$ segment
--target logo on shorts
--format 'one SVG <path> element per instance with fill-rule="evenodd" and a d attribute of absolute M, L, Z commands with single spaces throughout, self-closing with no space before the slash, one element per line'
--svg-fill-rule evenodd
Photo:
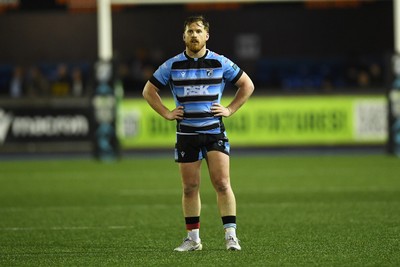
<path fill-rule="evenodd" d="M 185 152 L 183 151 L 180 153 L 182 158 L 185 156 Z"/>
<path fill-rule="evenodd" d="M 218 142 L 218 146 L 223 146 L 224 145 L 224 141 L 223 140 L 219 140 Z"/>

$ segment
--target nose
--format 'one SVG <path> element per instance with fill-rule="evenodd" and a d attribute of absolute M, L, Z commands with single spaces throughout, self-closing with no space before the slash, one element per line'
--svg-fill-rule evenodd
<path fill-rule="evenodd" d="M 198 34 L 194 31 L 193 31 L 188 34 L 192 37 L 197 37 Z"/>

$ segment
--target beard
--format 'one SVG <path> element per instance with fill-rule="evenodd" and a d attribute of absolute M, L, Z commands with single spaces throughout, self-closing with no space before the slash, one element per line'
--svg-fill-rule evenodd
<path fill-rule="evenodd" d="M 192 52 L 194 53 L 198 53 L 200 50 L 204 48 L 205 44 L 206 43 L 201 43 L 200 41 L 196 40 L 190 40 L 185 42 L 186 47 Z"/>

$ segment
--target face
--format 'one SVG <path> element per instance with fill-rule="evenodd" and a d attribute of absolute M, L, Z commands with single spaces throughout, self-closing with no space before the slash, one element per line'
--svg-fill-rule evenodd
<path fill-rule="evenodd" d="M 209 38 L 209 36 L 208 32 L 204 29 L 204 25 L 199 21 L 200 22 L 195 22 L 187 26 L 183 35 L 183 39 L 187 48 L 193 53 L 197 53 L 206 46 L 206 42 Z"/>

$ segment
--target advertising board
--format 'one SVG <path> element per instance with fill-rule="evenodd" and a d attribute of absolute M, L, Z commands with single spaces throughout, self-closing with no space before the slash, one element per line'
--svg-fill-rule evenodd
<path fill-rule="evenodd" d="M 5 100 L 0 102 L 0 152 L 33 152 L 46 151 L 50 152 L 59 151 L 90 151 L 91 147 L 93 133 L 91 123 L 93 121 L 92 114 L 88 101 L 76 99 L 72 100 L 61 99 L 41 100 L 19 99 L 17 100 Z"/>
<path fill-rule="evenodd" d="M 387 102 L 384 96 L 306 96 L 284 97 L 253 97 L 236 113 L 232 117 L 223 119 L 231 142 L 235 146 L 253 147 L 257 146 L 340 145 L 384 144 L 387 139 Z M 122 148 L 153 148 L 172 147 L 175 141 L 176 121 L 166 121 L 149 107 L 144 99 L 128 99 L 121 103 L 118 113 L 117 131 Z M 170 108 L 174 107 L 173 99 L 164 99 L 164 104 Z M 223 104 L 228 104 L 230 100 L 226 98 Z"/>

